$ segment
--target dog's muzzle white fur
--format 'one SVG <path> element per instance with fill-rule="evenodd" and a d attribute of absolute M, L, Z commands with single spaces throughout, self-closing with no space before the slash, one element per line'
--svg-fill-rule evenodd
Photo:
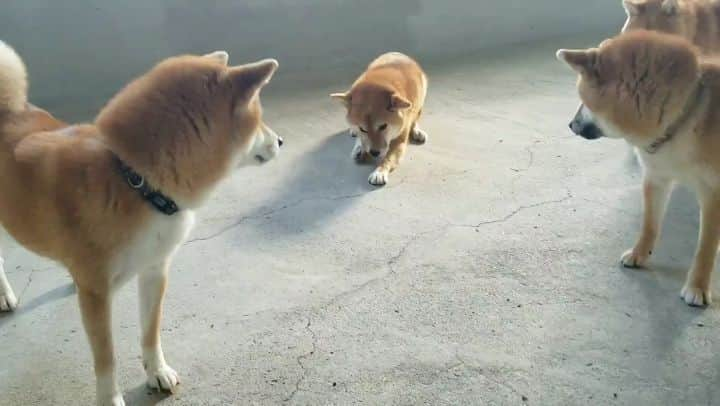
<path fill-rule="evenodd" d="M 238 166 L 259 165 L 267 162 L 275 158 L 280 152 L 280 148 L 283 144 L 283 139 L 274 132 L 269 126 L 262 124 L 258 129 L 253 141 L 253 144 L 247 153 L 244 159 L 242 159 Z"/>

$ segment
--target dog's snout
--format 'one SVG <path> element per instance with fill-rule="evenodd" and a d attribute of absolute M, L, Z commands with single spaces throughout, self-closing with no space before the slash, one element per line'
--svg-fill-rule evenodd
<path fill-rule="evenodd" d="M 284 142 L 282 138 L 283 137 L 278 137 L 278 145 L 279 147 L 283 146 Z"/>
<path fill-rule="evenodd" d="M 575 119 L 570 122 L 568 126 L 572 132 L 578 135 L 580 135 L 583 125 L 576 119 Z"/>
<path fill-rule="evenodd" d="M 602 131 L 593 123 L 580 123 L 576 121 L 572 121 L 569 126 L 572 131 L 576 134 L 586 139 L 591 140 L 597 139 L 602 137 L 603 135 Z"/>
<path fill-rule="evenodd" d="M 572 121 L 569 123 L 569 127 L 573 133 L 589 140 L 592 140 L 600 138 L 604 136 L 603 132 L 594 122 L 591 118 L 591 114 L 583 104 L 581 104 L 578 109 L 576 114 Z"/>
<path fill-rule="evenodd" d="M 370 150 L 370 154 L 374 157 L 378 157 L 380 155 L 380 151 L 376 150 Z"/>

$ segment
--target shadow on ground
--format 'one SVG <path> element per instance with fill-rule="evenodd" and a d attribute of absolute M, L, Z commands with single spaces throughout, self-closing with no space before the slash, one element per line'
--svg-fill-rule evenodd
<path fill-rule="evenodd" d="M 153 406 L 160 403 L 164 400 L 171 396 L 171 394 L 157 391 L 149 388 L 143 383 L 128 391 L 123 395 L 128 405 L 139 406 Z"/>
<path fill-rule="evenodd" d="M 265 206 L 251 213 L 248 218 L 269 218 L 288 208 L 305 205 L 295 210 L 296 215 L 291 218 L 280 218 L 270 222 L 263 222 L 263 228 L 290 233 L 297 233 L 311 230 L 346 212 L 357 200 L 369 192 L 382 189 L 369 185 L 367 178 L 372 170 L 372 165 L 355 163 L 349 156 L 355 141 L 345 130 L 326 138 L 316 147 L 297 159 L 293 172 L 286 177 L 280 188 L 281 192 L 269 198 Z"/>
<path fill-rule="evenodd" d="M 76 291 L 74 283 L 69 283 L 50 290 L 34 298 L 27 303 L 20 301 L 17 308 L 14 312 L 6 313 L 0 313 L 0 327 L 1 327 L 10 322 L 15 317 L 19 317 L 34 310 L 39 307 L 74 294 Z"/>

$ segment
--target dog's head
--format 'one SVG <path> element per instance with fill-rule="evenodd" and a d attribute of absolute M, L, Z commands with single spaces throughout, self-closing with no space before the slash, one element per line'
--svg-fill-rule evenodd
<path fill-rule="evenodd" d="M 283 140 L 263 122 L 259 92 L 269 81 L 278 66 L 277 61 L 270 59 L 244 65 L 228 66 L 228 54 L 222 50 L 202 56 L 181 56 L 167 59 L 130 84 L 111 100 L 98 116 L 96 123 L 108 140 L 111 148 L 122 160 L 145 177 L 149 183 L 188 206 L 192 206 L 204 198 L 217 182 L 226 176 L 234 166 L 268 162 L 277 155 Z"/>
<path fill-rule="evenodd" d="M 392 140 L 399 136 L 404 124 L 404 115 L 412 106 L 411 102 L 389 89 L 375 84 L 367 83 L 360 83 L 347 92 L 330 94 L 332 98 L 340 101 L 347 108 L 347 120 L 353 130 L 360 138 L 364 150 L 375 157 L 385 155 Z"/>
<path fill-rule="evenodd" d="M 268 162 L 277 156 L 284 141 L 263 121 L 259 94 L 261 87 L 268 83 L 278 65 L 277 61 L 270 59 L 247 65 L 231 68 L 227 75 L 237 75 L 236 81 L 255 90 L 250 90 L 251 95 L 245 107 L 243 99 L 235 107 L 235 113 L 239 123 L 243 122 L 243 115 L 254 115 L 258 124 L 254 131 L 250 133 L 250 139 L 247 149 L 238 154 L 237 161 L 237 166 L 259 165 Z M 217 51 L 206 55 L 204 57 L 218 60 L 222 64 L 227 66 L 229 55 L 223 51 Z M 249 84 L 253 80 L 258 82 L 255 84 Z"/>
<path fill-rule="evenodd" d="M 634 31 L 606 41 L 597 48 L 581 50 L 557 50 L 557 59 L 566 63 L 579 74 L 577 85 L 582 104 L 569 126 L 573 132 L 587 139 L 596 139 L 602 137 L 623 137 L 635 145 L 644 145 L 672 123 L 682 112 L 689 98 L 697 87 L 699 76 L 698 51 L 681 37 L 646 31 Z"/>
<path fill-rule="evenodd" d="M 652 30 L 681 35 L 685 36 L 690 35 L 690 25 L 686 19 L 687 15 L 682 14 L 678 0 L 623 0 L 623 6 L 627 14 L 627 18 L 622 30 L 623 32 L 635 30 Z"/>

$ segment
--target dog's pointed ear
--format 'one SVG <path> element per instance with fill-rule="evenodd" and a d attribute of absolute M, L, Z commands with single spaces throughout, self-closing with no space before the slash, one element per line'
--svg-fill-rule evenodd
<path fill-rule="evenodd" d="M 661 6 L 662 11 L 667 15 L 675 15 L 679 9 L 679 5 L 677 0 L 664 0 Z"/>
<path fill-rule="evenodd" d="M 344 106 L 348 107 L 349 106 L 351 101 L 351 97 L 350 92 L 346 92 L 342 93 L 334 93 L 330 94 L 330 97 L 334 100 L 341 102 Z"/>
<path fill-rule="evenodd" d="M 645 6 L 644 2 L 637 0 L 623 0 L 623 6 L 628 16 L 636 16 L 640 14 L 644 11 Z"/>
<path fill-rule="evenodd" d="M 597 62 L 597 49 L 579 50 L 573 50 L 561 49 L 556 52 L 557 59 L 568 64 L 572 69 L 581 74 L 586 75 L 593 73 Z"/>
<path fill-rule="evenodd" d="M 388 108 L 391 111 L 398 111 L 410 108 L 412 105 L 412 103 L 403 97 L 395 93 L 390 96 L 390 102 Z"/>
<path fill-rule="evenodd" d="M 255 96 L 260 90 L 263 87 L 268 83 L 279 66 L 279 63 L 274 59 L 266 59 L 257 62 L 233 67 L 228 70 L 228 75 L 233 87 L 233 91 L 237 97 L 248 100 Z"/>
<path fill-rule="evenodd" d="M 211 53 L 204 55 L 203 56 L 207 58 L 214 59 L 218 61 L 225 66 L 227 66 L 229 59 L 229 54 L 225 51 L 219 50 L 221 51 L 215 51 Z"/>

